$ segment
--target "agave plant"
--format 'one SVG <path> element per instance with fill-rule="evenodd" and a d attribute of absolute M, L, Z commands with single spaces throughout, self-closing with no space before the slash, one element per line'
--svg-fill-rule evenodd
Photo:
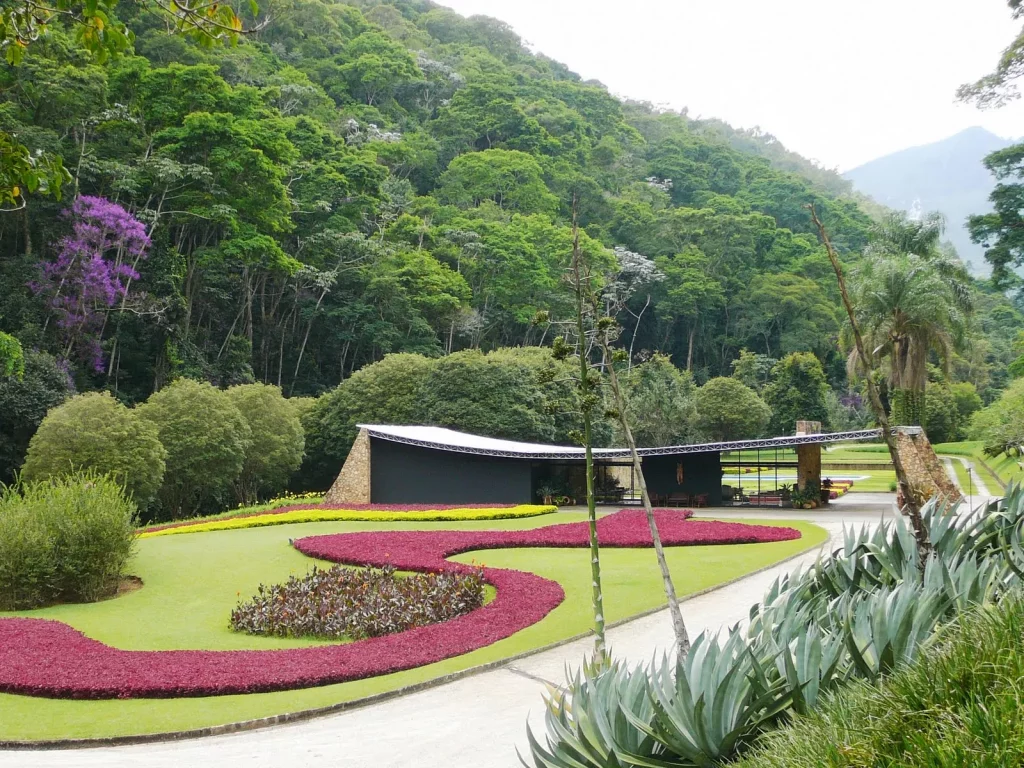
<path fill-rule="evenodd" d="M 659 768 L 718 765 L 731 757 L 762 730 L 792 712 L 805 713 L 815 708 L 822 693 L 854 676 L 873 680 L 912 659 L 934 638 L 936 628 L 951 612 L 994 601 L 1024 580 L 1024 487 L 1013 486 L 999 505 L 960 512 L 962 507 L 930 501 L 921 511 L 933 552 L 922 564 L 911 529 L 901 516 L 874 528 L 846 529 L 842 546 L 807 570 L 783 576 L 772 582 L 761 603 L 751 608 L 747 630 L 733 629 L 723 642 L 718 636 L 700 635 L 686 656 L 630 671 L 616 665 L 599 675 L 590 672 L 571 680 L 568 693 L 551 696 L 547 716 L 548 741 L 544 748 L 529 734 L 536 768 Z"/>
<path fill-rule="evenodd" d="M 673 662 L 666 657 L 651 667 L 651 689 L 654 717 L 649 721 L 623 704 L 623 710 L 630 722 L 662 747 L 665 757 L 647 757 L 619 754 L 633 764 L 647 768 L 667 768 L 680 765 L 711 766 L 734 754 L 741 745 L 780 716 L 791 704 L 791 695 L 783 681 L 766 673 L 773 659 L 759 658 L 740 631 L 732 631 L 723 643 L 717 636 L 700 634 L 685 657 Z"/>
<path fill-rule="evenodd" d="M 972 606 L 992 602 L 1017 583 L 1019 579 L 1003 558 L 981 558 L 969 554 L 948 559 L 929 558 L 924 572 L 923 586 L 929 590 L 944 590 L 958 611 L 965 610 Z"/>
<path fill-rule="evenodd" d="M 958 502 L 937 502 L 932 500 L 922 510 L 922 521 L 927 531 L 934 554 L 943 559 L 950 559 L 970 553 L 976 553 L 991 547 L 985 543 L 991 539 L 986 530 L 988 517 L 983 508 L 961 512 L 964 505 Z"/>
<path fill-rule="evenodd" d="M 866 525 L 858 529 L 844 527 L 844 546 L 834 551 L 829 559 L 819 558 L 809 576 L 816 590 L 820 590 L 830 597 L 835 597 L 860 590 L 873 588 L 881 583 L 881 568 L 867 553 L 867 546 L 872 539 L 872 535 Z"/>
<path fill-rule="evenodd" d="M 865 550 L 870 559 L 880 568 L 880 584 L 896 584 L 906 581 L 918 580 L 921 564 L 915 537 L 904 517 L 900 515 L 878 526 L 873 536 L 865 545 Z"/>
<path fill-rule="evenodd" d="M 797 570 L 790 574 L 785 574 L 775 579 L 761 602 L 750 607 L 747 636 L 756 642 L 760 636 L 772 636 L 778 627 L 788 621 L 797 608 L 802 608 L 807 615 L 816 615 L 813 606 L 827 602 L 823 599 L 823 594 L 814 590 L 812 571 Z"/>
<path fill-rule="evenodd" d="M 871 593 L 840 598 L 837 602 L 837 610 L 845 616 L 845 637 L 850 656 L 858 675 L 873 681 L 902 663 L 911 661 L 933 633 L 938 623 L 946 616 L 953 601 L 944 589 L 927 588 L 911 581 L 891 588 L 881 588 Z"/>
<path fill-rule="evenodd" d="M 527 736 L 535 768 L 630 768 L 647 765 L 644 760 L 655 759 L 663 754 L 662 748 L 653 738 L 630 722 L 625 711 L 646 722 L 652 721 L 654 711 L 649 689 L 649 675 L 644 667 L 631 670 L 618 662 L 598 667 L 584 665 L 583 671 L 570 676 L 566 690 L 550 689 L 546 701 L 546 745 L 541 745 L 529 727 Z M 620 754 L 636 756 L 636 760 L 621 758 Z M 529 767 L 520 754 L 520 762 Z"/>
<path fill-rule="evenodd" d="M 821 693 L 848 679 L 853 670 L 842 632 L 831 632 L 823 629 L 799 604 L 791 603 L 795 610 L 790 610 L 785 620 L 776 625 L 771 632 L 762 634 L 757 640 L 762 646 L 761 657 L 774 659 L 775 673 L 785 684 L 792 698 L 791 709 L 800 714 L 806 714 L 816 706 Z"/>

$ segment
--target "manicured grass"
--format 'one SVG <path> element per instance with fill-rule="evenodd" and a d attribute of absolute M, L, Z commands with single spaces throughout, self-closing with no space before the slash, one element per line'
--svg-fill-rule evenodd
<path fill-rule="evenodd" d="M 953 458 L 951 464 L 959 486 L 965 494 L 968 494 L 972 487 L 976 485 L 976 480 L 969 477 L 967 469 L 957 458 Z M 976 465 L 977 469 L 980 470 L 982 469 Z"/>
<path fill-rule="evenodd" d="M 1020 458 L 1004 455 L 993 457 L 986 455 L 983 450 L 985 444 L 980 441 L 962 441 L 960 442 L 939 444 L 934 446 L 937 453 L 965 457 L 971 459 L 992 493 L 999 493 L 1002 487 L 999 481 L 1003 484 L 1008 484 L 1012 482 L 1024 482 L 1024 473 L 1019 464 Z"/>
<path fill-rule="evenodd" d="M 549 517 L 496 522 L 376 523 L 312 523 L 143 539 L 131 571 L 144 579 L 145 588 L 116 600 L 85 606 L 59 606 L 18 615 L 62 620 L 105 643 L 129 649 L 257 649 L 301 647 L 318 641 L 255 637 L 232 632 L 228 627 L 228 614 L 237 601 L 254 593 L 259 583 L 277 582 L 308 571 L 313 562 L 289 546 L 288 539 L 327 533 L 374 530 L 526 529 L 552 524 Z M 520 568 L 560 582 L 567 599 L 541 622 L 491 646 L 439 663 L 383 677 L 318 688 L 278 693 L 168 700 L 63 701 L 0 694 L 0 740 L 108 737 L 190 729 L 321 707 L 399 688 L 536 648 L 590 630 L 590 565 L 586 549 L 524 549 L 467 553 L 456 558 L 462 562 L 483 561 L 490 566 Z M 763 544 L 671 548 L 668 554 L 679 592 L 684 595 L 727 581 L 821 544 L 827 537 L 823 530 L 808 523 L 751 521 L 761 524 L 790 526 L 802 531 L 803 539 Z M 651 549 L 619 550 L 607 548 L 602 553 L 607 619 L 618 620 L 665 603 L 654 553 Z M 583 513 L 564 513 L 557 522 L 585 520 Z"/>
<path fill-rule="evenodd" d="M 840 443 L 833 445 L 823 445 L 822 450 L 822 456 L 823 462 L 885 463 L 889 461 L 886 445 L 871 443 Z M 778 450 L 778 461 L 797 461 L 797 456 L 795 450 L 786 448 Z M 767 467 L 775 458 L 775 450 L 766 450 L 761 452 L 761 457 Z M 731 452 L 723 455 L 723 462 L 734 461 L 740 458 L 739 454 Z M 742 454 L 743 461 L 750 461 L 754 459 L 755 453 L 751 451 L 747 451 Z"/>
<path fill-rule="evenodd" d="M 840 689 L 820 710 L 760 739 L 756 753 L 731 765 L 735 768 L 806 768 L 872 766 L 899 766 L 905 768 L 958 768 L 962 766 L 1013 767 L 1024 765 L 1024 720 L 1020 716 L 1022 694 L 1019 683 L 1024 677 L 1024 604 L 1019 594 L 1005 598 L 1000 605 L 977 609 L 946 630 L 945 637 L 929 652 L 876 687 L 859 681 Z"/>
<path fill-rule="evenodd" d="M 866 492 L 891 492 L 891 486 L 896 480 L 895 471 L 886 469 L 878 470 L 857 470 L 849 473 L 863 477 L 855 481 L 849 493 Z M 823 477 L 828 475 L 828 470 L 822 470 Z"/>

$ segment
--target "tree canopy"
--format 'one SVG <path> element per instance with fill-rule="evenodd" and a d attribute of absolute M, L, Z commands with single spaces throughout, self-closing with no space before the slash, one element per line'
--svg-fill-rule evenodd
<path fill-rule="evenodd" d="M 679 391 L 731 375 L 742 349 L 763 363 L 797 352 L 815 355 L 837 400 L 856 397 L 859 384 L 847 376 L 835 279 L 806 207 L 813 202 L 848 268 L 896 256 L 921 260 L 956 313 L 975 303 L 977 321 L 962 328 L 972 341 L 950 354 L 950 382 L 969 381 L 988 403 L 1007 382 L 1013 341 L 1024 317 L 999 288 L 956 272 L 932 221 L 874 221 L 879 207 L 868 204 L 838 175 L 786 149 L 771 135 L 619 98 L 556 61 L 533 53 L 505 23 L 485 17 L 467 18 L 420 0 L 276 0 L 272 9 L 177 3 L 178 20 L 168 26 L 162 0 L 79 5 L 50 0 L 37 28 L 0 71 L 0 319 L 0 398 L 20 387 L 42 386 L 0 429 L 0 472 L 8 479 L 21 462 L 30 436 L 59 393 L 39 382 L 32 355 L 50 355 L 78 391 L 107 391 L 130 407 L 186 377 L 222 388 L 263 384 L 293 399 L 326 395 L 301 416 L 309 434 L 303 475 L 322 481 L 336 472 L 358 420 L 372 421 L 384 406 L 393 419 L 423 419 L 533 439 L 563 439 L 576 428 L 573 404 L 554 363 L 503 349 L 549 347 L 574 306 L 566 276 L 576 212 L 580 250 L 594 267 L 595 285 L 624 329 L 619 341 L 652 405 L 687 420 Z M 1006 157 L 1007 204 L 977 230 L 1008 269 L 1020 258 L 1012 241 L 1016 160 Z M 378 402 L 369 370 L 404 354 L 408 388 Z M 488 419 L 473 403 L 485 385 L 517 392 Z M 454 388 L 468 405 L 461 413 L 423 385 L 424 376 Z M 694 425 L 653 425 L 646 439 L 677 439 Z M 4 12 L 0 39 L 13 40 L 12 8 Z M 743 369 L 739 378 L 762 389 L 768 378 Z M 20 370 L 16 350 L 23 350 L 26 385 L 6 371 Z M 610 425 L 596 418 L 595 434 L 611 440 Z M 689 371 L 685 386 L 665 366 Z M 939 363 L 934 342 L 922 356 Z M 415 409 L 399 407 L 415 391 Z"/>

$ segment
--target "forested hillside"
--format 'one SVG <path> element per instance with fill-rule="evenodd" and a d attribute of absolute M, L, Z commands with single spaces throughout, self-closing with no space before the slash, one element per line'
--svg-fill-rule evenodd
<path fill-rule="evenodd" d="M 463 17 L 422 0 L 359 1 L 289 0 L 263 29 L 231 46 L 201 46 L 167 32 L 159 15 L 117 7 L 136 37 L 133 52 L 99 61 L 56 24 L 0 75 L 0 127 L 31 148 L 61 156 L 70 175 L 61 200 L 30 194 L 26 207 L 0 215 L 0 328 L 21 340 L 34 381 L 57 402 L 67 373 L 78 390 L 106 389 L 128 404 L 140 402 L 174 378 L 191 376 L 225 386 L 254 380 L 279 385 L 287 396 L 319 395 L 390 352 L 416 352 L 433 358 L 461 350 L 551 344 L 550 326 L 533 322 L 539 310 L 564 319 L 572 309 L 563 275 L 571 245 L 571 208 L 576 197 L 584 251 L 611 276 L 644 276 L 622 316 L 623 342 L 638 362 L 659 351 L 702 382 L 731 373 L 742 349 L 766 371 L 789 352 L 814 352 L 839 396 L 848 393 L 836 281 L 805 206 L 814 203 L 843 258 L 854 265 L 872 237 L 872 222 L 840 178 L 786 150 L 769 135 L 620 101 L 559 63 L 528 51 L 510 28 L 495 19 Z M 958 349 L 957 375 L 986 391 L 1009 359 L 1021 316 L 1000 294 L 984 292 L 969 331 L 979 343 Z M 34 396 L 32 407 L 46 411 L 49 395 Z"/>

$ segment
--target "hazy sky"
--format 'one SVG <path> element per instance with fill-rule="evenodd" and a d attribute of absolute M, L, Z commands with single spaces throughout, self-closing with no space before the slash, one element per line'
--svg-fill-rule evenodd
<path fill-rule="evenodd" d="M 1019 28 L 1003 0 L 627 0 L 437 0 L 465 15 L 484 14 L 509 22 L 532 48 L 566 64 L 586 79 L 598 79 L 618 95 L 674 108 L 688 107 L 692 116 L 719 117 L 738 127 L 758 126 L 778 136 L 787 146 L 830 167 L 848 169 L 892 151 L 945 138 L 971 125 L 982 125 L 1004 137 L 1024 137 L 1024 101 L 990 112 L 954 102 L 956 86 L 988 73 Z"/>

